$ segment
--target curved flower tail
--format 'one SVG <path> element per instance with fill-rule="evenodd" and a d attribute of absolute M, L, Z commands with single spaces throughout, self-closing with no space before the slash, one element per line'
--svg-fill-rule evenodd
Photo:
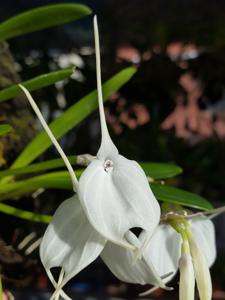
<path fill-rule="evenodd" d="M 61 147 L 50 129 L 43 117 L 38 107 L 35 102 L 30 93 L 23 85 L 19 84 L 18 86 L 22 89 L 26 96 L 30 104 L 37 116 L 47 134 L 65 163 L 66 166 L 69 172 L 73 186 L 74 191 L 77 191 L 78 181 L 71 165 L 69 161 Z"/>
<path fill-rule="evenodd" d="M 114 156 L 118 155 L 118 151 L 116 147 L 112 141 L 110 136 L 108 130 L 105 117 L 103 102 L 102 88 L 101 77 L 101 66 L 100 55 L 99 34 L 97 21 L 97 17 L 95 14 L 94 19 L 94 37 L 95 41 L 96 61 L 96 67 L 97 85 L 98 99 L 99 107 L 101 130 L 102 137 L 101 146 L 98 152 L 98 157 L 106 159 L 107 158 L 111 158 Z"/>
<path fill-rule="evenodd" d="M 150 295 L 152 293 L 158 289 L 161 288 L 161 287 L 157 285 L 158 286 L 154 286 L 148 290 L 145 291 L 139 294 L 139 297 L 142 297 Z M 161 279 L 167 279 L 165 278 L 175 275 L 173 274 L 175 273 L 171 272 L 166 274 L 162 276 L 161 275 Z M 164 289 L 172 291 L 170 290 L 173 290 L 173 287 L 168 287 L 166 285 Z"/>
<path fill-rule="evenodd" d="M 138 294 L 139 297 L 143 297 L 148 296 L 160 288 L 159 286 L 155 286 L 143 292 Z"/>
<path fill-rule="evenodd" d="M 63 279 L 65 273 L 64 272 L 63 267 L 60 272 L 59 278 L 58 280 L 58 284 L 55 280 L 50 270 L 51 269 L 46 269 L 46 274 L 47 272 L 48 277 L 56 290 L 58 291 L 58 295 L 55 296 L 55 300 L 58 300 L 60 295 L 61 295 L 61 297 L 65 300 L 72 300 L 72 298 L 71 298 L 67 295 L 65 293 L 62 289 L 60 290 L 58 290 L 58 287 L 61 283 Z"/>
<path fill-rule="evenodd" d="M 63 297 L 66 296 L 65 300 L 69 299 L 72 300 L 72 298 L 68 298 L 68 296 L 63 293 L 62 295 L 62 290 L 64 286 L 68 283 L 70 279 L 72 279 L 73 276 L 71 275 L 67 276 L 63 277 L 65 278 L 61 278 L 60 283 L 59 282 L 55 290 L 50 299 L 51 300 L 58 300 L 60 295 Z"/>

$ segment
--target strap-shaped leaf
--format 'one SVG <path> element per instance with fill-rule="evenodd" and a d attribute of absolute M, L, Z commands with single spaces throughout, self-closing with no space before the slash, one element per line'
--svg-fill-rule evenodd
<path fill-rule="evenodd" d="M 54 159 L 38 163 L 35 163 L 24 167 L 12 169 L 8 169 L 0 171 L 0 178 L 13 175 L 13 176 L 24 175 L 41 172 L 58 168 L 63 167 L 65 168 L 65 162 L 60 158 L 58 159 Z M 76 164 L 76 157 L 74 156 L 68 156 L 68 158 L 71 164 L 74 165 Z"/>
<path fill-rule="evenodd" d="M 140 162 L 141 167 L 142 167 L 145 172 L 146 176 L 150 177 L 154 179 L 164 179 L 168 178 L 173 177 L 182 173 L 182 169 L 178 166 L 174 164 L 160 163 Z"/>
<path fill-rule="evenodd" d="M 60 171 L 56 172 L 48 173 L 47 174 L 36 176 L 32 178 L 18 181 L 9 183 L 2 183 L 0 187 L 0 200 L 12 199 L 36 190 L 40 188 L 47 188 L 72 189 L 71 180 L 68 172 L 66 171 Z M 76 172 L 76 177 L 80 177 L 82 171 L 78 170 Z"/>
<path fill-rule="evenodd" d="M 0 212 L 13 216 L 35 222 L 47 223 L 48 224 L 51 220 L 52 217 L 50 215 L 46 215 L 38 214 L 28 211 L 20 209 L 17 208 L 3 203 L 0 203 Z"/>
<path fill-rule="evenodd" d="M 209 201 L 202 197 L 196 194 L 180 189 L 165 185 L 157 184 L 151 184 L 151 188 L 157 199 L 166 202 L 179 205 L 184 206 L 195 208 L 202 210 L 206 210 L 214 208 L 213 207 Z"/>
<path fill-rule="evenodd" d="M 12 131 L 12 127 L 10 125 L 6 124 L 2 124 L 1 126 L 0 124 L 0 136 L 2 136 L 6 134 L 7 134 Z"/>
<path fill-rule="evenodd" d="M 47 171 L 55 169 L 62 167 L 65 167 L 65 164 L 61 158 L 57 158 L 59 159 L 54 159 L 38 163 L 35 163 L 24 167 L 12 169 L 9 169 L 0 171 L 0 178 L 7 176 L 13 175 L 13 176 L 29 174 L 40 172 Z M 172 177 L 177 175 L 181 173 L 182 169 L 178 166 L 173 164 L 160 163 L 156 163 L 142 162 L 140 164 L 142 167 L 146 175 L 154 179 L 164 179 Z M 76 157 L 74 156 L 68 156 L 68 158 L 71 164 L 74 165 L 76 164 Z"/>
<path fill-rule="evenodd" d="M 58 118 L 52 122 L 49 126 L 53 133 L 56 138 L 60 138 L 62 136 L 78 124 L 85 118 L 89 115 L 96 109 L 98 105 L 97 96 L 97 92 L 98 91 L 94 90 L 79 101 L 73 105 L 68 109 Z M 15 168 L 21 167 L 27 165 L 31 162 L 51 146 L 51 142 L 46 133 L 43 131 L 38 134 L 24 150 L 19 156 L 14 163 L 12 167 Z M 121 71 L 105 83 L 104 82 L 103 88 L 104 100 L 106 100 L 132 77 L 136 71 L 135 67 L 130 67 Z"/>
<path fill-rule="evenodd" d="M 80 4 L 67 3 L 63 4 L 57 4 L 39 7 L 25 12 L 17 15 L 5 21 L 0 24 L 0 41 L 6 40 L 12 38 L 26 34 L 32 32 L 40 30 L 54 26 L 74 21 L 87 15 L 91 13 L 91 9 L 86 6 Z"/>
<path fill-rule="evenodd" d="M 36 90 L 54 84 L 54 83 L 65 79 L 71 76 L 74 70 L 74 68 L 68 68 L 66 69 L 57 71 L 41 75 L 20 83 L 24 86 L 30 91 Z M 21 90 L 17 84 L 4 89 L 0 91 L 0 102 L 16 97 L 17 95 L 21 93 Z"/>
<path fill-rule="evenodd" d="M 31 192 L 39 188 L 73 189 L 72 188 L 70 177 L 67 171 L 58 171 L 38 176 L 28 179 L 12 183 L 2 184 L 0 188 L 0 200 L 11 199 L 9 198 L 20 196 L 29 192 Z M 165 185 L 158 184 L 152 183 L 151 187 L 154 194 L 158 200 L 170 203 L 197 209 L 204 210 L 212 209 L 213 207 L 209 201 L 202 197 L 196 194 L 180 189 Z M 79 178 L 83 170 L 77 170 L 76 174 Z"/>

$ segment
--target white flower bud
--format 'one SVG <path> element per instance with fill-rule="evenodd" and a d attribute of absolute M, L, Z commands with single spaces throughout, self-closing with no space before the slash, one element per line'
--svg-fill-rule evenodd
<path fill-rule="evenodd" d="M 198 290 L 199 294 L 200 300 L 210 300 L 212 297 L 212 285 L 210 273 L 209 269 L 204 253 L 200 250 L 192 236 L 189 239 L 191 255 L 192 255 L 194 270 Z"/>
<path fill-rule="evenodd" d="M 194 270 L 192 262 L 192 260 L 189 249 L 188 241 L 184 241 L 182 247 L 182 255 L 179 261 L 180 276 L 179 297 L 180 300 L 194 300 L 195 288 L 195 281 Z"/>

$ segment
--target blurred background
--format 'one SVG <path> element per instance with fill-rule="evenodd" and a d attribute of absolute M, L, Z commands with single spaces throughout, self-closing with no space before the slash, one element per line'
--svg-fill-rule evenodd
<path fill-rule="evenodd" d="M 126 157 L 141 161 L 173 162 L 184 168 L 184 173 L 173 180 L 173 184 L 206 197 L 216 206 L 225 205 L 225 161 L 224 157 L 225 151 L 225 2 L 221 0 L 212 1 L 206 0 L 138 0 L 103 0 L 93 1 L 75 1 L 88 5 L 98 16 L 102 57 L 102 71 L 103 81 L 125 66 L 134 65 L 139 69 L 134 77 L 117 93 L 111 97 L 105 108 L 112 137 L 119 149 Z M 9 40 L 9 46 L 13 61 L 13 76 L 25 80 L 43 73 L 74 65 L 78 68 L 71 79 L 58 83 L 54 86 L 34 92 L 33 96 L 37 99 L 45 117 L 49 122 L 58 116 L 65 109 L 96 87 L 92 15 L 77 22 Z M 15 294 L 17 299 L 48 299 L 50 287 L 38 257 L 38 249 L 28 249 L 43 234 L 45 227 L 0 214 L 0 227 L 7 225 L 1 232 L 0 262 L 5 286 Z M 114 278 L 99 259 L 73 279 L 67 288 L 75 294 L 78 299 L 101 299 L 119 297 L 133 298 L 144 288 L 123 284 Z M 61 142 L 67 154 L 90 153 L 94 155 L 99 147 L 100 129 L 97 111 L 63 138 Z M 215 221 L 217 238 L 218 258 L 212 269 L 215 299 L 225 299 L 225 217 L 220 215 Z M 60 202 L 70 195 L 63 191 L 47 190 L 33 195 L 33 201 L 25 198 L 20 201 L 20 207 L 52 214 Z M 41 0 L 7 0 L 0 3 L 0 22 L 20 12 L 43 5 L 64 2 Z M 22 141 L 9 144 L 6 159 L 1 157 L 1 166 L 8 166 L 39 127 L 38 122 L 29 128 Z M 159 289 L 151 298 L 174 297 L 174 293 L 165 293 Z M 50 158 L 57 155 L 52 147 L 43 157 Z M 33 235 L 25 246 L 20 244 L 31 232 Z M 1 105 L 0 109 L 5 110 L 10 108 Z M 11 249 L 9 245 L 13 245 L 16 250 Z M 174 285 L 179 280 L 175 278 Z"/>

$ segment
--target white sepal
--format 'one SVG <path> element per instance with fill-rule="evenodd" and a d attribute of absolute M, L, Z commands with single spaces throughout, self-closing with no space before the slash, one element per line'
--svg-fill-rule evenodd
<path fill-rule="evenodd" d="M 78 192 L 81 203 L 90 222 L 95 229 L 108 240 L 122 246 L 134 249 L 134 247 L 125 239 L 125 235 L 131 228 L 138 227 L 142 229 L 147 233 L 148 237 L 152 235 L 159 222 L 160 214 L 160 207 L 150 188 L 146 177 L 140 166 L 134 161 L 129 160 L 124 157 L 119 155 L 117 160 L 113 162 L 112 166 L 106 170 L 106 166 L 101 160 L 95 159 L 86 169 L 83 173 L 80 179 Z"/>
<path fill-rule="evenodd" d="M 103 249 L 106 242 L 104 238 L 99 235 L 89 223 L 76 196 L 73 197 L 63 202 L 56 211 L 51 222 L 48 226 L 40 246 L 40 254 L 41 260 L 48 274 L 50 274 L 50 269 L 54 267 L 61 267 L 64 272 L 64 277 L 56 289 L 61 290 L 66 283 L 73 277 L 97 258 Z"/>
<path fill-rule="evenodd" d="M 130 283 L 139 284 L 150 284 L 158 286 L 167 289 L 167 288 L 151 263 L 151 265 L 147 264 L 143 258 L 136 260 L 134 251 L 119 246 L 108 241 L 105 247 L 101 254 L 101 257 L 105 263 L 111 271 L 116 277 L 122 281 Z M 131 232 L 129 232 L 128 238 L 131 243 L 138 247 L 140 246 L 140 242 L 136 236 Z"/>
<path fill-rule="evenodd" d="M 143 256 L 148 264 L 150 260 L 157 271 L 162 278 L 167 274 L 172 273 L 172 274 L 166 277 L 163 281 L 166 283 L 170 281 L 174 277 L 178 270 L 179 264 L 179 259 L 181 255 L 181 240 L 180 236 L 170 225 L 164 224 L 160 224 L 156 229 L 150 241 L 147 246 Z"/>
<path fill-rule="evenodd" d="M 192 231 L 192 235 L 202 253 L 203 253 L 207 262 L 208 267 L 212 266 L 216 258 L 216 249 L 215 230 L 214 225 L 212 221 L 208 218 L 204 216 L 199 216 L 201 217 L 196 217 L 190 220 L 189 223 Z"/>

